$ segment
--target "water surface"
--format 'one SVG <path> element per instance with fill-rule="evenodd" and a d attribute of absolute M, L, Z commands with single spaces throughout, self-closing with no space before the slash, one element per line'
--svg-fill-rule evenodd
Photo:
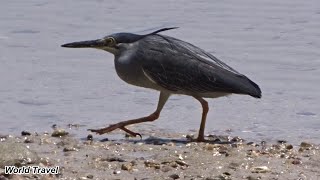
<path fill-rule="evenodd" d="M 60 48 L 61 44 L 74 41 L 100 38 L 111 33 L 120 32 L 146 33 L 161 27 L 177 26 L 181 28 L 163 33 L 190 42 L 210 52 L 260 85 L 263 92 L 263 98 L 259 100 L 246 96 L 235 95 L 227 98 L 211 99 L 206 129 L 206 133 L 229 134 L 257 140 L 270 140 L 285 139 L 295 143 L 302 141 L 311 141 L 319 143 L 320 127 L 319 111 L 320 91 L 320 1 L 314 0 L 305 1 L 301 0 L 263 1 L 252 0 L 186 1 L 141 1 L 73 0 L 63 1 L 35 0 L 25 1 L 11 0 L 1 2 L 0 13 L 0 133 L 17 133 L 22 130 L 45 131 L 53 124 L 64 125 L 71 123 L 84 124 L 92 129 L 123 120 L 148 115 L 156 108 L 158 92 L 129 85 L 120 80 L 115 73 L 112 55 L 105 52 L 88 49 L 70 49 Z M 144 127 L 171 132 L 196 132 L 200 124 L 201 108 L 199 103 L 190 97 L 173 95 L 166 105 L 159 120 Z M 78 132 L 80 137 L 87 135 L 85 128 Z"/>

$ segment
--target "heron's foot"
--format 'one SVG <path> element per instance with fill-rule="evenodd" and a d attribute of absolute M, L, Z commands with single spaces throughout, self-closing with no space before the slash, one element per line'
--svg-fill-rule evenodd
<path fill-rule="evenodd" d="M 140 133 L 136 133 L 126 128 L 124 124 L 120 122 L 121 123 L 114 124 L 109 126 L 109 127 L 98 129 L 88 129 L 88 131 L 94 132 L 100 135 L 111 132 L 112 131 L 116 129 L 120 129 L 124 131 L 129 134 L 129 135 L 133 137 L 140 136 L 141 140 L 142 138 L 142 137 Z"/>
<path fill-rule="evenodd" d="M 142 123 L 144 122 L 148 122 L 156 120 L 159 116 L 160 112 L 159 111 L 155 111 L 155 112 L 148 116 L 135 119 L 131 119 L 131 120 L 124 121 L 111 125 L 108 127 L 100 129 L 88 129 L 89 131 L 94 132 L 101 135 L 102 134 L 110 132 L 116 129 L 120 129 L 124 131 L 130 135 L 134 137 L 139 136 L 140 136 L 141 140 L 142 138 L 141 134 L 137 133 L 134 132 L 126 128 L 126 126 L 134 124 Z"/>
<path fill-rule="evenodd" d="M 188 137 L 186 138 L 192 142 L 208 142 L 210 141 L 204 138 L 206 137 L 202 136 L 199 136 L 196 138 L 192 136 L 190 137 Z"/>
<path fill-rule="evenodd" d="M 207 140 L 203 137 L 205 136 L 198 136 L 197 139 L 194 140 L 197 142 L 207 142 Z"/>

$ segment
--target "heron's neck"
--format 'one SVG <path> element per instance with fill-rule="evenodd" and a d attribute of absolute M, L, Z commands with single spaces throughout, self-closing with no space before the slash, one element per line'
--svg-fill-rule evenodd
<path fill-rule="evenodd" d="M 120 52 L 120 50 L 116 48 L 108 47 L 103 47 L 102 49 L 106 51 L 115 55 L 118 55 Z"/>

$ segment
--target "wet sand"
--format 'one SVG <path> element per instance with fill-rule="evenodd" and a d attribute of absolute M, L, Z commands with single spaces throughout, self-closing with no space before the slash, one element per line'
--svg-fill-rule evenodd
<path fill-rule="evenodd" d="M 58 175 L 0 175 L 1 178 L 18 179 L 31 179 L 35 178 L 50 179 L 119 179 L 123 180 L 134 179 L 140 180 L 167 179 L 201 179 L 205 180 L 218 179 L 248 179 L 252 180 L 265 179 L 296 179 L 307 180 L 320 178 L 320 151 L 319 146 L 308 142 L 303 142 L 298 146 L 294 146 L 284 140 L 276 142 L 250 142 L 237 137 L 208 135 L 207 139 L 210 141 L 203 143 L 192 142 L 192 135 L 188 135 L 158 132 L 154 132 L 153 137 L 145 136 L 144 139 L 124 137 L 124 134 L 117 131 L 110 135 L 119 137 L 114 139 L 101 139 L 101 137 L 94 135 L 80 140 L 67 133 L 69 131 L 58 128 L 47 133 L 32 133 L 24 132 L 24 136 L 2 136 L 0 144 L 7 142 L 13 142 L 16 144 L 23 144 L 36 153 L 41 159 L 35 164 L 19 164 L 22 165 L 38 165 L 43 167 L 50 166 L 60 166 L 60 171 Z"/>

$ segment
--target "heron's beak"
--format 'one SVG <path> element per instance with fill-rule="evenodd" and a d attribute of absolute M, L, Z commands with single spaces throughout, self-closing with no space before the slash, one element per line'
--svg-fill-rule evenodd
<path fill-rule="evenodd" d="M 101 40 L 102 39 L 98 39 L 96 40 L 82 41 L 78 42 L 74 42 L 61 45 L 61 47 L 74 48 L 100 48 L 104 46 L 105 46 L 105 41 Z"/>

